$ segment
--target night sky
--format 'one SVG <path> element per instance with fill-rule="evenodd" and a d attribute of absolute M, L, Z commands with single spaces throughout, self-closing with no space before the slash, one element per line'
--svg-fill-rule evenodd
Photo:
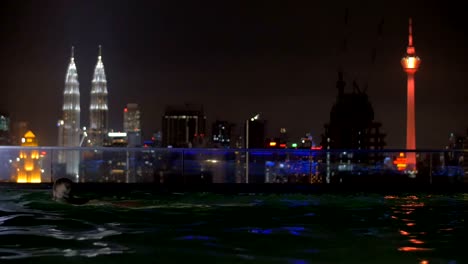
<path fill-rule="evenodd" d="M 416 52 L 423 60 L 416 78 L 417 148 L 439 148 L 445 146 L 450 132 L 465 133 L 468 126 L 467 51 L 468 43 L 466 17 L 468 13 L 467 5 L 449 1 L 366 1 L 289 1 L 150 1 L 85 0 L 29 1 L 13 0 L 0 2 L 0 71 L 2 91 L 0 110 L 9 113 L 13 121 L 26 120 L 42 145 L 57 145 L 56 121 L 60 119 L 65 75 L 70 55 L 70 46 L 75 45 L 75 58 L 80 82 L 82 127 L 89 124 L 89 96 L 93 70 L 97 60 L 98 45 L 103 45 L 103 59 L 108 80 L 110 129 L 122 130 L 122 110 L 127 103 L 138 103 L 142 111 L 143 135 L 148 138 L 151 132 L 161 128 L 161 117 L 167 104 L 195 103 L 204 105 L 209 124 L 217 119 L 239 123 L 258 112 L 268 121 L 268 136 L 278 135 L 280 127 L 286 127 L 291 136 L 298 137 L 310 131 L 318 142 L 337 93 L 335 86 L 338 68 L 343 64 L 348 92 L 354 79 L 361 85 L 368 83 L 368 93 L 374 107 L 376 120 L 382 122 L 389 148 L 400 148 L 405 146 L 406 108 L 406 76 L 400 65 L 400 58 L 405 54 L 408 18 L 413 17 Z M 345 35 L 348 41 L 347 52 L 343 52 L 340 48 Z M 383 19 L 382 35 L 378 35 L 378 24 Z M 370 60 L 373 47 L 377 50 L 375 61 Z M 348 7 L 348 22 L 345 26 L 345 11 Z"/>

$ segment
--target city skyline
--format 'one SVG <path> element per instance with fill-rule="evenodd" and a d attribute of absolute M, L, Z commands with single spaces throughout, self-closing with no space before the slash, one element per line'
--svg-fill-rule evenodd
<path fill-rule="evenodd" d="M 240 124 L 259 111 L 268 122 L 268 136 L 278 136 L 280 127 L 286 127 L 291 136 L 297 138 L 310 131 L 315 139 L 319 139 L 336 96 L 335 82 L 338 69 L 342 66 L 348 87 L 355 79 L 362 88 L 368 83 L 368 94 L 374 108 L 376 119 L 382 122 L 389 148 L 400 148 L 405 146 L 406 77 L 398 63 L 406 49 L 408 17 L 412 17 L 420 55 L 424 58 L 424 64 L 416 76 L 418 87 L 416 94 L 416 130 L 419 148 L 441 148 L 447 143 L 450 132 L 465 133 L 468 123 L 464 117 L 467 106 L 464 73 L 467 40 L 463 33 L 462 12 L 454 6 L 418 1 L 408 4 L 404 2 L 353 4 L 338 1 L 318 4 L 299 2 L 281 5 L 267 4 L 239 4 L 235 6 L 217 3 L 206 3 L 202 6 L 187 3 L 180 6 L 142 1 L 133 2 L 89 1 L 62 3 L 58 1 L 32 2 L 7 1 L 2 12 L 6 21 L 0 27 L 5 38 L 0 50 L 2 55 L 1 70 L 7 93 L 0 102 L 0 110 L 9 113 L 14 121 L 27 121 L 43 145 L 55 145 L 57 140 L 56 119 L 60 117 L 64 76 L 71 46 L 75 46 L 76 63 L 79 70 L 82 109 L 89 109 L 91 81 L 97 45 L 103 44 L 109 93 L 109 128 L 122 129 L 122 110 L 127 103 L 136 103 L 141 107 L 143 132 L 146 139 L 156 129 L 161 130 L 161 117 L 167 105 L 190 103 L 203 104 L 209 124 L 218 119 Z M 86 124 L 90 113 L 81 112 L 81 123 Z M 346 51 L 339 51 L 344 38 L 347 44 Z M 383 27 L 379 26 L 383 18 Z"/>

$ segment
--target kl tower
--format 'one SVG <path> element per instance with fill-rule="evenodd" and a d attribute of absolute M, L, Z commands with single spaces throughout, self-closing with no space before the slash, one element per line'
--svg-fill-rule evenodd
<path fill-rule="evenodd" d="M 406 144 L 406 150 L 415 150 L 416 148 L 415 118 L 415 82 L 414 77 L 419 67 L 420 63 L 420 58 L 415 55 L 415 47 L 413 46 L 412 25 L 412 21 L 410 17 L 409 22 L 409 36 L 407 49 L 406 56 L 401 59 L 401 63 L 405 72 L 407 73 L 407 121 Z M 407 170 L 411 173 L 416 173 L 416 152 L 407 152 Z"/>

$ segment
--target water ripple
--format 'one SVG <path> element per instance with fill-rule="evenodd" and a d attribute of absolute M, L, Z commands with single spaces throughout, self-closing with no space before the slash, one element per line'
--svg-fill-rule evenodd
<path fill-rule="evenodd" d="M 59 256 L 72 257 L 77 256 L 90 257 L 96 257 L 100 255 L 120 254 L 124 253 L 129 250 L 124 247 L 118 247 L 114 248 L 106 247 L 100 248 L 74 249 L 69 248 L 65 249 L 54 248 L 48 249 L 22 248 L 23 249 L 8 249 L 0 248 L 0 259 L 9 260 L 29 258 L 35 257 L 54 256 Z"/>

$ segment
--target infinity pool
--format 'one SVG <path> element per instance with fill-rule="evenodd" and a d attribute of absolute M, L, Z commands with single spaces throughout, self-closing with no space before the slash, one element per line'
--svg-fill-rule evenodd
<path fill-rule="evenodd" d="M 468 195 L 462 194 L 448 196 L 434 195 L 330 195 L 231 195 L 227 196 L 211 194 L 169 194 L 161 195 L 136 192 L 129 195 L 103 197 L 87 205 L 77 206 L 56 203 L 50 200 L 50 190 L 18 190 L 0 189 L 0 262 L 71 263 L 245 263 L 286 263 L 290 264 L 331 263 L 468 263 L 467 242 L 468 234 L 465 220 L 468 215 Z"/>

